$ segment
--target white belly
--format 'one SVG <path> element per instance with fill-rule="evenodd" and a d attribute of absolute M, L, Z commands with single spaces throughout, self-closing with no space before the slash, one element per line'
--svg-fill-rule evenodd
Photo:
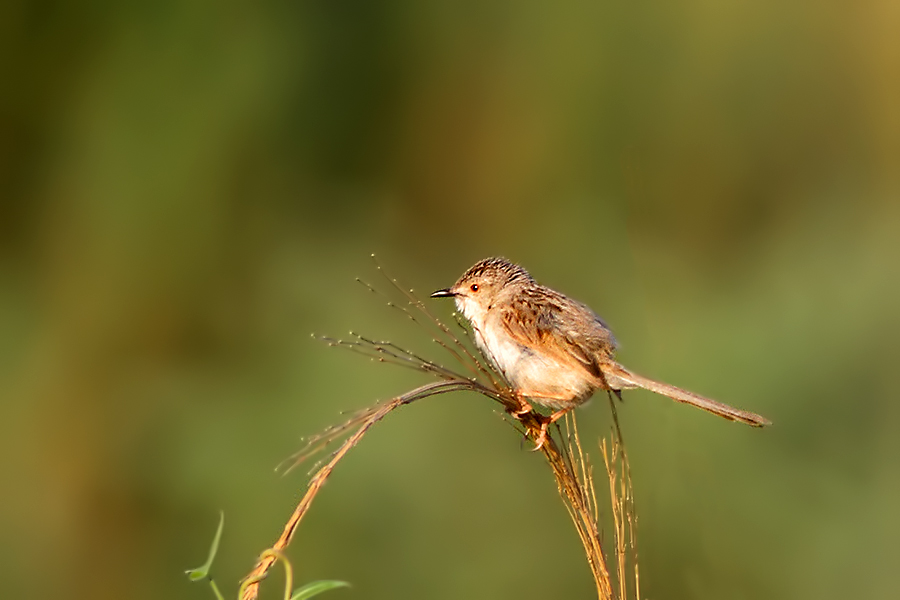
<path fill-rule="evenodd" d="M 597 386 L 588 372 L 573 363 L 562 363 L 551 356 L 537 352 L 517 342 L 505 332 L 502 326 L 498 325 L 481 330 L 476 329 L 476 343 L 516 391 L 540 404 L 555 408 L 563 408 L 584 402 L 591 396 Z"/>

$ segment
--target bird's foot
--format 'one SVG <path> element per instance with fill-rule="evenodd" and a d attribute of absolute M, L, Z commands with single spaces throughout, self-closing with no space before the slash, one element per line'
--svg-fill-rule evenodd
<path fill-rule="evenodd" d="M 571 407 L 559 410 L 548 416 L 544 416 L 538 415 L 540 419 L 541 423 L 540 431 L 535 438 L 535 448 L 531 451 L 537 451 L 541 449 L 547 441 L 549 437 L 549 427 L 561 418 L 571 410 Z"/>
<path fill-rule="evenodd" d="M 544 446 L 547 441 L 549 428 L 552 422 L 550 419 L 542 419 L 541 427 L 539 433 L 535 439 L 535 447 L 530 451 L 534 452 L 539 451 Z"/>
<path fill-rule="evenodd" d="M 528 413 L 533 411 L 532 406 L 525 400 L 523 396 L 516 394 L 516 399 L 518 403 L 518 408 L 514 409 L 508 411 L 511 416 L 518 420 L 521 420 L 521 417 Z"/>

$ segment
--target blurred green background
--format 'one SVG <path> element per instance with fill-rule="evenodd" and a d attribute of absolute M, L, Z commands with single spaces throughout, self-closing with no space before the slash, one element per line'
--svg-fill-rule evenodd
<path fill-rule="evenodd" d="M 764 414 L 776 425 L 752 431 L 644 392 L 628 393 L 620 414 L 635 473 L 643 595 L 649 598 L 895 598 L 900 596 L 900 399 L 895 388 L 900 354 L 900 5 L 891 1 L 583 2 L 26 2 L 13 0 L 0 7 L 0 418 L 0 578 L 6 598 L 211 598 L 208 588 L 188 583 L 182 571 L 203 562 L 221 508 L 227 521 L 214 575 L 228 593 L 276 537 L 304 487 L 304 474 L 277 477 L 272 468 L 340 414 L 425 383 L 424 376 L 368 361 L 310 340 L 310 332 L 341 335 L 351 328 L 444 359 L 437 347 L 353 280 L 378 280 L 368 255 L 374 251 L 404 283 L 424 292 L 448 285 L 479 258 L 500 253 L 526 266 L 538 280 L 586 302 L 609 321 L 622 343 L 621 361 L 638 371 Z M 289 551 L 300 581 L 335 577 L 355 584 L 333 598 L 592 598 L 593 584 L 578 541 L 544 465 L 481 397 L 444 396 L 398 412 L 380 425 L 347 459 L 320 495 Z M 594 441 L 611 425 L 605 398 L 579 411 L 582 435 Z M 280 573 L 262 597 L 280 598 Z"/>

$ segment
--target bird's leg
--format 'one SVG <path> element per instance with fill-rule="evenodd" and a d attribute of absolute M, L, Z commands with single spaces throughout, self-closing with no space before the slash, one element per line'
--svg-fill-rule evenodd
<path fill-rule="evenodd" d="M 535 440 L 536 446 L 532 451 L 539 451 L 547 441 L 549 426 L 561 418 L 574 407 L 570 407 L 568 408 L 560 409 L 553 413 L 548 417 L 543 417 L 541 420 L 541 425 L 540 432 Z"/>
<path fill-rule="evenodd" d="M 574 404 L 556 411 L 549 416 L 545 416 L 534 410 L 532 406 L 525 398 L 536 397 L 546 400 L 556 400 L 561 404 L 573 402 L 570 395 L 550 396 L 543 394 L 531 394 L 525 391 L 517 390 L 514 395 L 519 405 L 518 409 L 509 411 L 512 416 L 519 420 L 528 412 L 533 411 L 535 418 L 542 424 L 539 432 L 535 439 L 536 446 L 532 451 L 540 450 L 546 442 L 548 435 L 549 426 L 561 418 L 568 412 L 574 408 Z"/>
<path fill-rule="evenodd" d="M 514 410 L 509 411 L 512 416 L 518 420 L 520 420 L 522 416 L 533 410 L 533 408 L 530 403 L 527 402 L 524 395 L 515 392 L 514 396 L 518 404 L 518 408 Z"/>

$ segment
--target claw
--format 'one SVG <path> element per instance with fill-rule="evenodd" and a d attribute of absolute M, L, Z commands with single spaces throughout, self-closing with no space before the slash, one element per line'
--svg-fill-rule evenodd
<path fill-rule="evenodd" d="M 547 420 L 542 423 L 541 428 L 539 435 L 535 438 L 535 447 L 530 451 L 534 452 L 538 451 L 543 447 L 547 440 L 548 436 L 548 428 L 552 422 L 549 420 Z"/>
<path fill-rule="evenodd" d="M 557 411 L 548 417 L 541 417 L 541 427 L 540 432 L 535 439 L 536 447 L 531 451 L 537 451 L 541 449 L 547 441 L 549 433 L 549 426 L 553 424 L 571 410 L 571 406 Z"/>
<path fill-rule="evenodd" d="M 509 414 L 513 416 L 514 418 L 519 419 L 524 415 L 532 411 L 532 407 L 524 398 L 517 394 L 516 397 L 519 403 L 519 409 L 509 411 Z"/>
<path fill-rule="evenodd" d="M 532 410 L 531 406 L 526 406 L 516 410 L 510 411 L 510 415 L 517 419 L 518 419 Z"/>

